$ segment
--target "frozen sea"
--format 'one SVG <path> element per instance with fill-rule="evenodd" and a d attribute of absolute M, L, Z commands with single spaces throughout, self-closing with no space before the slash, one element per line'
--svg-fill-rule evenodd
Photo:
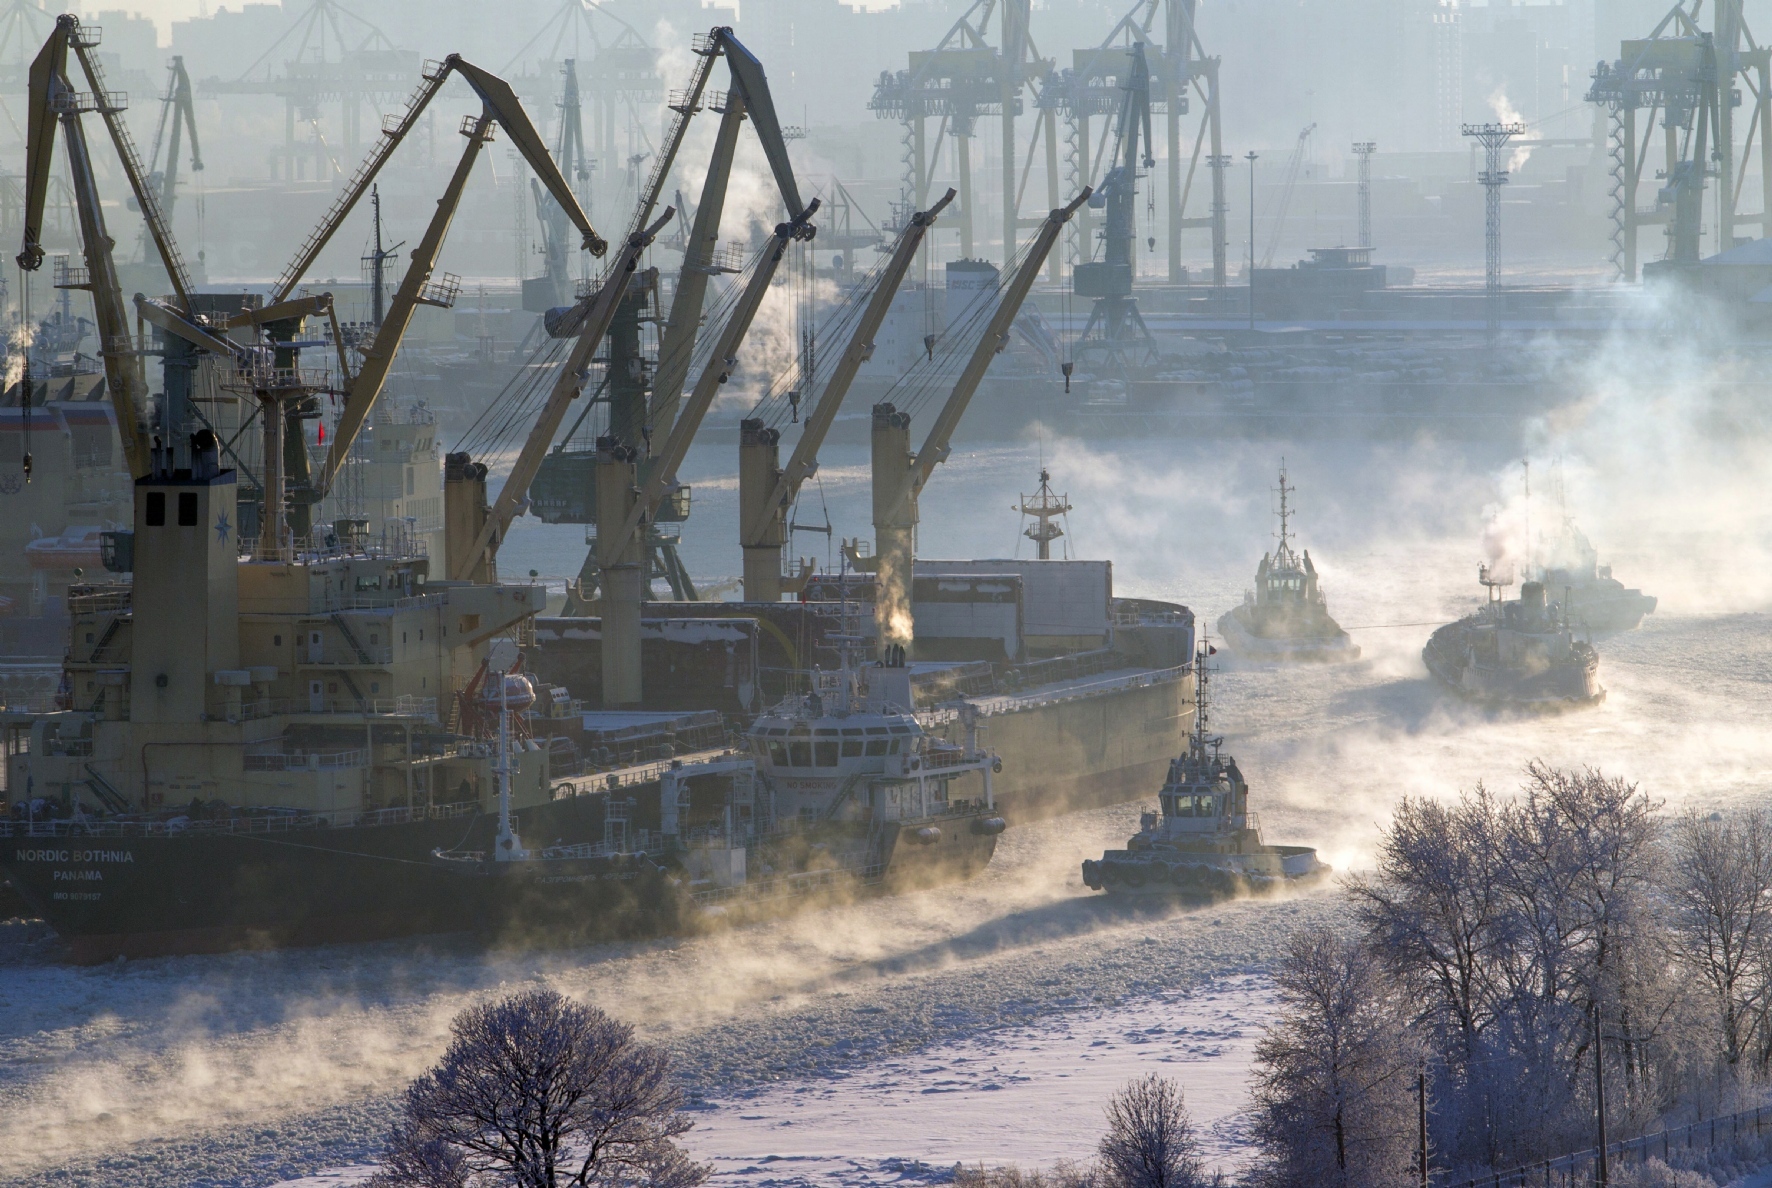
<path fill-rule="evenodd" d="M 881 1184 L 941 1179 L 957 1161 L 1032 1165 L 1089 1155 L 1109 1091 L 1150 1067 L 1180 1078 L 1215 1161 L 1232 1168 L 1245 1156 L 1238 1119 L 1253 1043 L 1271 1009 L 1271 964 L 1290 928 L 1343 916 L 1337 891 L 1198 909 L 1113 904 L 1081 887 L 1077 864 L 1133 830 L 1136 803 L 1012 827 L 987 873 L 963 887 L 829 908 L 698 938 L 533 954 L 487 953 L 437 940 L 69 968 L 29 925 L 0 926 L 0 1175 L 5 1184 L 255 1185 L 359 1179 L 386 1125 L 393 1094 L 441 1051 L 449 1018 L 466 1003 L 534 982 L 593 1000 L 674 1051 L 699 1121 L 689 1146 L 731 1184 Z M 1268 840 L 1314 844 L 1341 870 L 1360 869 L 1389 807 L 1403 794 L 1447 796 L 1480 780 L 1505 793 L 1531 758 L 1624 774 L 1676 809 L 1765 797 L 1772 784 L 1771 522 L 1752 477 L 1768 473 L 1762 426 L 1721 424 L 1700 393 L 1599 393 L 1575 416 L 1530 436 L 1535 492 L 1557 473 L 1571 508 L 1621 578 L 1663 600 L 1640 631 L 1599 641 L 1607 702 L 1592 711 L 1541 719 L 1479 713 L 1443 697 L 1422 670 L 1418 652 L 1430 629 L 1477 603 L 1476 567 L 1546 524 L 1544 495 L 1523 515 L 1519 442 L 1028 442 L 957 449 L 924 494 L 922 555 L 1006 556 L 1017 546 L 1013 504 L 1043 462 L 1075 505 L 1067 538 L 1078 556 L 1114 558 L 1116 591 L 1185 601 L 1207 626 L 1240 597 L 1272 532 L 1269 489 L 1282 453 L 1299 488 L 1296 530 L 1323 574 L 1333 611 L 1367 653 L 1356 665 L 1298 670 L 1241 667 L 1225 655 L 1213 720 L 1249 778 Z M 698 502 L 684 553 L 698 576 L 731 573 L 732 458 L 707 447 L 684 467 Z M 866 470 L 854 449 L 829 452 L 822 493 L 838 535 L 868 535 Z M 506 545 L 506 571 L 576 572 L 575 533 L 525 524 Z"/>

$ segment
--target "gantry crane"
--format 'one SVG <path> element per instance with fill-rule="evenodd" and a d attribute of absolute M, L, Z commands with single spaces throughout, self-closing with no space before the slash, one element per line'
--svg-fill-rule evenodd
<path fill-rule="evenodd" d="M 779 431 L 753 418 L 740 423 L 739 500 L 745 601 L 776 602 L 783 595 L 782 550 L 787 538 L 786 514 L 804 483 L 817 472 L 819 450 L 860 367 L 874 352 L 874 341 L 916 253 L 937 217 L 956 197 L 951 187 L 935 205 L 910 217 L 866 296 L 866 305 L 818 399 L 808 416 L 787 468 L 779 466 Z M 803 588 L 805 574 L 796 583 Z"/>
<path fill-rule="evenodd" d="M 1116 126 L 1114 163 L 1088 201 L 1088 207 L 1103 210 L 1102 259 L 1077 263 L 1073 275 L 1076 295 L 1093 299 L 1090 317 L 1073 348 L 1073 357 L 1084 370 L 1126 382 L 1134 369 L 1155 361 L 1159 353 L 1132 294 L 1136 269 L 1135 244 L 1136 191 L 1140 170 L 1152 168 L 1150 75 L 1143 42 L 1137 42 L 1129 50 L 1130 67 L 1124 68 Z"/>
<path fill-rule="evenodd" d="M 1093 192 L 1087 187 L 1067 206 L 1050 211 L 1014 272 L 1004 282 L 994 311 L 919 450 L 910 452 L 910 415 L 885 402 L 873 408 L 871 449 L 876 588 L 875 612 L 878 641 L 882 648 L 908 645 L 912 641 L 911 586 L 914 569 L 914 543 L 920 494 L 936 467 L 949 456 L 952 436 L 990 363 L 1007 345 L 1013 324 L 1035 279 L 1066 224 Z"/>
<path fill-rule="evenodd" d="M 530 185 L 543 242 L 542 247 L 546 270 L 542 278 L 523 278 L 523 307 L 526 311 L 539 312 L 570 305 L 577 295 L 569 263 L 570 251 L 567 239 L 569 232 L 569 217 L 535 179 L 531 177 Z M 558 105 L 561 115 L 554 156 L 562 173 L 576 184 L 582 194 L 591 174 L 591 163 L 585 154 L 579 86 L 575 61 L 567 58 L 562 67 L 562 96 Z"/>

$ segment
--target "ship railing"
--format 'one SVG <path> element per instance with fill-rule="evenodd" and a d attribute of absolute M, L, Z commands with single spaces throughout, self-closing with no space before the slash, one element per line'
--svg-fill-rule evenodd
<path fill-rule="evenodd" d="M 439 721 L 436 697 L 401 696 L 394 698 L 347 699 L 273 698 L 242 702 L 237 710 L 212 711 L 212 717 L 221 717 L 236 714 L 240 720 L 256 720 L 271 717 L 297 715 L 362 715 L 407 718 L 419 718 L 435 723 Z"/>
<path fill-rule="evenodd" d="M 727 757 L 746 757 L 748 752 L 741 750 L 716 749 L 685 754 L 639 765 L 556 780 L 553 784 L 553 799 L 559 799 L 616 790 L 656 782 L 678 762 L 686 767 Z"/>
<path fill-rule="evenodd" d="M 367 750 L 356 750 L 326 753 L 314 752 L 287 754 L 282 753 L 248 754 L 243 756 L 243 770 L 248 771 L 274 771 L 358 768 L 366 766 L 369 758 Z"/>
<path fill-rule="evenodd" d="M 131 610 L 133 592 L 128 587 L 99 589 L 85 588 L 87 592 L 80 592 L 83 588 L 75 587 L 70 589 L 68 600 L 69 613 L 74 616 Z"/>
<path fill-rule="evenodd" d="M 478 802 L 466 801 L 439 805 L 404 807 L 368 811 L 344 810 L 327 813 L 267 810 L 211 819 L 180 816 L 154 820 L 113 820 L 85 817 L 51 820 L 23 820 L 16 818 L 0 818 L 0 838 L 59 838 L 66 839 L 176 836 L 187 833 L 255 834 L 283 832 L 322 825 L 335 828 L 396 824 L 421 820 L 450 819 L 473 815 L 481 811 Z"/>
<path fill-rule="evenodd" d="M 1002 666 L 996 673 L 998 691 L 1007 692 L 1074 679 L 1107 671 L 1125 663 L 1124 657 L 1110 648 L 1100 648 L 1052 658 Z"/>
<path fill-rule="evenodd" d="M 1049 691 L 999 695 L 974 701 L 980 715 L 989 716 L 1044 705 L 1097 696 L 1108 691 L 1158 686 L 1183 679 L 1191 670 L 1191 665 L 1186 664 L 1163 669 L 1147 670 L 1105 680 L 1067 686 Z"/>
<path fill-rule="evenodd" d="M 328 592 L 323 598 L 323 609 L 327 611 L 376 610 L 402 609 L 431 605 L 445 605 L 448 601 L 447 591 L 400 596 L 386 595 L 377 595 L 372 592 Z"/>

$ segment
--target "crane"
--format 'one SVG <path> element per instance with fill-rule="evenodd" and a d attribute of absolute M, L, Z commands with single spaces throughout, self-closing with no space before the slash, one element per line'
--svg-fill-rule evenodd
<path fill-rule="evenodd" d="M 1277 204 L 1268 244 L 1259 266 L 1262 270 L 1271 267 L 1279 243 L 1302 162 L 1311 136 L 1316 126 L 1314 122 L 1302 129 L 1298 136 L 1288 162 Z"/>
<path fill-rule="evenodd" d="M 1090 209 L 1104 209 L 1103 260 L 1079 263 L 1074 270 L 1074 288 L 1077 296 L 1094 298 L 1090 316 L 1074 347 L 1072 357 L 1082 362 L 1099 357 L 1096 367 L 1122 381 L 1130 378 L 1135 353 L 1140 366 L 1150 363 L 1159 355 L 1133 294 L 1135 267 L 1135 203 L 1139 170 L 1153 167 L 1151 131 L 1151 80 L 1143 42 L 1135 42 L 1128 52 L 1132 62 L 1122 81 L 1112 165 L 1089 200 Z"/>
<path fill-rule="evenodd" d="M 45 254 L 40 241 L 57 125 L 64 139 L 86 267 L 57 279 L 61 287 L 87 289 L 92 295 L 106 377 L 106 389 L 116 415 L 123 455 L 134 478 L 146 475 L 152 462 L 141 417 L 146 405 L 146 381 L 130 350 L 130 330 L 81 114 L 98 111 L 109 125 L 120 108 L 118 97 L 103 90 L 88 51 L 97 44 L 96 31 L 89 33 L 71 13 L 61 15 L 30 69 L 23 245 L 16 261 L 25 272 L 40 268 Z M 87 94 L 76 91 L 68 74 L 68 52 L 73 48 L 95 89 Z M 159 218 L 153 195 L 135 171 L 129 177 L 152 228 Z M 161 224 L 154 236 L 176 281 L 180 275 L 169 265 L 178 259 Z M 188 309 L 187 288 L 179 289 Z"/>
<path fill-rule="evenodd" d="M 808 210 L 799 193 L 761 62 L 726 29 L 717 27 L 694 44 L 700 59 L 689 89 L 672 94 L 677 121 L 652 168 L 636 217 L 656 202 L 679 150 L 687 123 L 703 105 L 709 74 L 716 59 L 724 59 L 730 71 L 730 90 L 708 103 L 722 116 L 690 226 L 682 240 L 684 259 L 662 332 L 656 369 L 649 374 L 639 353 L 639 322 L 657 290 L 655 271 L 635 276 L 609 332 L 607 366 L 596 398 L 607 407 L 607 435 L 636 453 L 640 479 L 649 479 L 665 462 L 651 447 L 675 429 L 704 311 L 709 279 L 718 271 L 732 271 L 718 262 L 715 248 L 738 138 L 747 122 L 756 130 L 790 221 Z M 564 442 L 538 460 L 534 491 L 507 481 L 505 498 L 511 501 L 548 493 L 548 522 L 588 522 L 606 530 L 596 475 L 610 460 L 605 449 L 565 448 Z M 694 600 L 697 594 L 675 553 L 675 539 L 658 528 L 688 519 L 689 494 L 667 470 L 669 496 L 646 514 L 642 590 L 648 590 L 654 574 L 663 573 L 676 597 Z M 603 586 L 598 549 L 588 550 L 576 582 L 570 586 L 566 614 L 594 613 Z"/>
<path fill-rule="evenodd" d="M 569 267 L 568 222 L 566 214 L 536 179 L 530 178 L 530 185 L 543 241 L 543 252 L 546 263 L 546 276 L 534 280 L 524 279 L 524 308 L 534 313 L 571 304 L 574 298 L 574 286 Z M 559 104 L 561 119 L 554 155 L 563 174 L 582 187 L 590 178 L 590 163 L 585 154 L 579 84 L 574 60 L 568 58 L 563 64 L 562 98 Z"/>
<path fill-rule="evenodd" d="M 916 253 L 937 217 L 957 196 L 951 187 L 934 205 L 906 220 L 888 259 L 867 296 L 867 304 L 803 428 L 787 468 L 779 467 L 779 432 L 751 419 L 741 423 L 739 480 L 740 524 L 745 601 L 779 602 L 783 592 L 782 549 L 786 539 L 785 514 L 805 481 L 817 472 L 817 454 L 860 367 L 873 353 L 875 339 Z"/>
<path fill-rule="evenodd" d="M 577 338 L 494 503 L 489 509 L 474 508 L 460 514 L 455 546 L 446 564 L 453 580 L 468 580 L 470 575 L 495 573 L 497 550 L 515 518 L 527 508 L 529 487 L 549 455 L 549 448 L 571 401 L 578 397 L 592 359 L 602 343 L 636 269 L 638 258 L 675 210 L 667 206 L 666 217 L 653 224 L 650 220 L 695 113 L 701 110 L 707 83 L 719 51 L 720 27 L 704 38 L 698 37 L 694 44 L 699 59 L 688 88 L 672 97 L 671 107 L 676 114 L 636 205 L 622 252 L 585 304 L 585 313 L 577 319 Z M 464 458 L 455 469 L 468 484 L 484 483 L 484 474 L 468 477 L 466 468 L 482 466 Z"/>
<path fill-rule="evenodd" d="M 914 567 L 914 537 L 920 493 L 936 467 L 949 456 L 952 435 L 993 358 L 1007 345 L 1014 320 L 1063 227 L 1093 192 L 1087 186 L 1068 206 L 1052 210 L 1042 223 L 1017 268 L 1004 283 L 998 303 L 919 451 L 909 452 L 909 415 L 884 402 L 873 409 L 872 440 L 873 518 L 875 537 L 877 635 L 882 648 L 909 644 L 912 637 L 910 590 Z"/>
<path fill-rule="evenodd" d="M 161 101 L 161 111 L 148 161 L 149 185 L 158 188 L 162 213 L 165 219 L 171 219 L 176 202 L 182 134 L 188 130 L 190 145 L 190 170 L 199 173 L 203 168 L 194 110 L 192 87 L 181 56 L 174 55 L 169 62 L 167 91 Z M 137 264 L 148 264 L 151 249 L 149 228 L 144 224 L 137 252 Z M 133 211 L 140 211 L 139 204 L 132 196 L 127 205 Z M 163 145 L 166 149 L 165 164 L 160 166 Z"/>

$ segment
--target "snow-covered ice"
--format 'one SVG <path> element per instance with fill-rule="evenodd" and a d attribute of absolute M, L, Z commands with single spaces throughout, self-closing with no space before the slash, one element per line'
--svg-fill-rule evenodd
<path fill-rule="evenodd" d="M 908 1183 L 943 1176 L 956 1159 L 1047 1161 L 1050 1152 L 1087 1156 L 1117 1062 L 1079 1037 L 1106 1038 L 1130 1072 L 1194 1044 L 1223 1043 L 1218 1059 L 1173 1059 L 1214 1144 L 1232 1159 L 1236 1134 L 1222 1122 L 1246 1072 L 1252 1033 L 1217 1040 L 1212 1005 L 1249 992 L 1252 1013 L 1286 932 L 1300 924 L 1346 918 L 1332 887 L 1312 896 L 1195 909 L 1112 903 L 1081 888 L 1077 863 L 1134 831 L 1136 804 L 1013 824 L 991 869 L 967 885 L 825 909 L 704 937 L 531 954 L 478 951 L 452 942 L 422 941 L 69 968 L 23 926 L 0 926 L 0 1183 L 263 1187 L 374 1158 L 396 1092 L 443 1049 L 449 1019 L 468 1002 L 538 983 L 599 1004 L 674 1052 L 703 1125 L 695 1148 L 738 1180 Z M 1227 670 L 1216 685 L 1218 727 L 1248 777 L 1269 840 L 1315 844 L 1343 871 L 1368 863 L 1375 829 L 1401 794 L 1448 795 L 1481 779 L 1505 794 L 1529 758 L 1565 765 L 1598 762 L 1672 804 L 1722 804 L 1772 790 L 1772 642 L 1757 549 L 1772 533 L 1730 521 L 1657 521 L 1652 502 L 1615 491 L 1582 520 L 1622 579 L 1664 599 L 1640 631 L 1600 641 L 1605 706 L 1546 720 L 1483 715 L 1442 696 L 1420 668 L 1419 648 L 1432 626 L 1474 605 L 1484 500 L 1495 498 L 1509 449 L 1339 444 L 1340 460 L 1293 456 L 1304 543 L 1324 575 L 1333 611 L 1368 652 L 1359 664 L 1311 670 Z M 1111 459 L 1073 442 L 1046 456 L 1076 503 L 1071 538 L 1086 556 L 1114 555 L 1117 591 L 1186 601 L 1206 624 L 1240 598 L 1271 530 L 1266 496 L 1278 447 L 1265 444 L 1151 442 Z M 977 510 L 1012 503 L 1037 466 L 1033 446 L 957 452 L 936 483 L 969 483 L 969 498 L 925 501 L 924 549 L 949 555 L 1001 555 L 1013 547 L 1014 524 Z M 834 457 L 824 477 L 840 532 L 865 527 L 866 474 Z M 1116 1020 L 1149 1014 L 1196 1020 L 1141 1045 Z M 993 1121 L 1039 1107 L 1011 1150 L 991 1146 Z M 717 543 L 725 489 L 712 484 L 696 515 Z M 760 1145 L 736 1125 L 752 1113 L 775 1122 Z M 706 453 L 705 475 L 730 459 Z"/>

